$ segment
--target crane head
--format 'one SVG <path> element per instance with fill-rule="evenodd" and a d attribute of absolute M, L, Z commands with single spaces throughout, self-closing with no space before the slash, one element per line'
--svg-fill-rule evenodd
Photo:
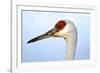
<path fill-rule="evenodd" d="M 53 37 L 60 37 L 65 38 L 68 34 L 73 33 L 72 31 L 76 28 L 73 28 L 74 26 L 72 22 L 68 20 L 61 20 L 59 21 L 58 21 L 54 27 L 55 28 L 53 28 L 45 33 L 32 39 L 27 42 L 28 43 L 30 43 L 38 41 L 46 38 Z"/>

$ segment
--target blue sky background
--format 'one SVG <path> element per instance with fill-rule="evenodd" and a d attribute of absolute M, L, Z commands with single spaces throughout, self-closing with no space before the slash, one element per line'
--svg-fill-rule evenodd
<path fill-rule="evenodd" d="M 66 50 L 66 46 L 65 42 L 63 38 L 55 38 L 53 37 L 39 41 L 35 42 L 36 43 L 27 44 L 27 40 L 28 41 L 33 38 L 43 33 L 44 33 L 52 28 L 53 28 L 57 21 L 59 21 L 61 19 L 67 19 L 73 21 L 76 26 L 78 30 L 78 39 L 77 46 L 76 50 L 75 57 L 76 60 L 85 59 L 89 59 L 90 55 L 90 16 L 89 14 L 85 14 L 81 13 L 80 14 L 76 13 L 71 13 L 55 12 L 47 12 L 43 11 L 45 12 L 37 11 L 22 11 L 22 27 L 23 25 L 22 30 L 22 59 L 21 57 L 22 62 L 30 62 L 47 61 L 63 61 L 65 56 Z"/>

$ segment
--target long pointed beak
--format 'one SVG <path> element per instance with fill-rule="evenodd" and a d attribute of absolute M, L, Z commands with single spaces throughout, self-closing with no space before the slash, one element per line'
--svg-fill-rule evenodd
<path fill-rule="evenodd" d="M 54 28 L 45 33 L 32 39 L 27 42 L 28 43 L 36 42 L 37 41 L 47 38 L 52 37 L 55 32 L 56 32 Z"/>

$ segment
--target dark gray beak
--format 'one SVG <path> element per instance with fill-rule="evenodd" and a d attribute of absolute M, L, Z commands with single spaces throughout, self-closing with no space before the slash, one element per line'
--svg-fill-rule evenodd
<path fill-rule="evenodd" d="M 27 42 L 28 43 L 36 42 L 37 41 L 47 38 L 52 37 L 56 31 L 55 30 L 54 28 L 45 33 L 32 39 Z"/>

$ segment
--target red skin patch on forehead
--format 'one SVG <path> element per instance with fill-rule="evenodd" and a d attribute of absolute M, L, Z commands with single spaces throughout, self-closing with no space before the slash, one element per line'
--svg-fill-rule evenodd
<path fill-rule="evenodd" d="M 63 20 L 61 20 L 57 22 L 55 26 L 57 32 L 61 30 L 65 27 L 67 23 Z"/>

